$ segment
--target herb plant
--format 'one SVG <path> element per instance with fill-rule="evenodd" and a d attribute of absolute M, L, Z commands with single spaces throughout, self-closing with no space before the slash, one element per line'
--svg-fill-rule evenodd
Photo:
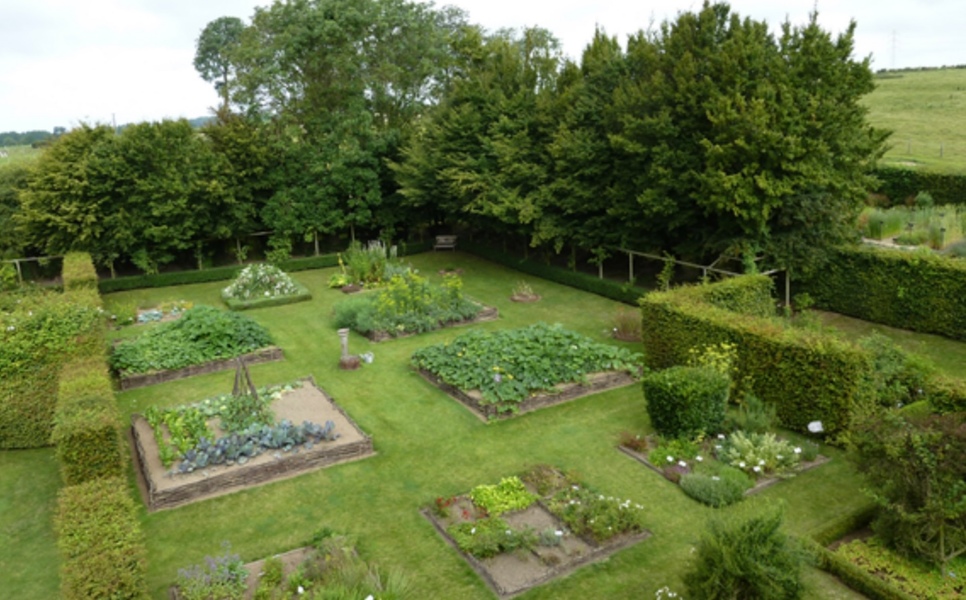
<path fill-rule="evenodd" d="M 597 493 L 581 485 L 575 484 L 555 494 L 547 503 L 549 510 L 560 519 L 576 534 L 592 538 L 599 543 L 620 534 L 644 531 L 644 507 L 627 499 L 622 499 Z"/>
<path fill-rule="evenodd" d="M 225 600 L 239 600 L 244 597 L 247 586 L 247 578 L 248 574 L 239 555 L 231 553 L 230 547 L 227 543 L 223 545 L 224 553 L 216 557 L 206 556 L 204 563 L 185 568 L 179 569 L 177 581 L 179 596 L 187 600 L 208 600 L 214 598 Z"/>
<path fill-rule="evenodd" d="M 537 496 L 529 492 L 519 477 L 514 476 L 502 479 L 498 485 L 477 485 L 470 493 L 470 497 L 475 505 L 485 510 L 487 514 L 498 516 L 504 513 L 527 508 L 537 500 Z"/>

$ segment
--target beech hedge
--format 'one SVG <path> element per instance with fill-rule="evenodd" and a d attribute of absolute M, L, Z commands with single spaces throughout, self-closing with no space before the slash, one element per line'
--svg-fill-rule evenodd
<path fill-rule="evenodd" d="M 105 358 L 103 354 L 70 360 L 61 371 L 51 440 L 55 447 L 65 485 L 73 485 L 94 479 L 121 476 L 124 471 L 120 414 L 116 404 Z"/>
<path fill-rule="evenodd" d="M 925 191 L 930 193 L 937 204 L 966 204 L 966 176 L 955 174 L 951 174 L 892 167 L 878 167 L 874 173 L 879 183 L 872 191 L 888 198 L 888 205 L 893 206 L 911 203 L 919 192 Z"/>
<path fill-rule="evenodd" d="M 801 282 L 802 290 L 812 296 L 817 307 L 868 321 L 919 332 L 939 334 L 956 340 L 966 340 L 966 260 L 945 257 L 926 251 L 908 251 L 857 246 L 837 248 L 826 267 L 810 279 Z"/>
<path fill-rule="evenodd" d="M 146 579 L 146 550 L 144 537 L 125 479 L 121 477 L 94 480 L 63 488 L 59 494 L 54 523 L 61 560 L 61 597 L 67 600 L 88 600 L 94 598 L 109 598 L 123 600 L 148 598 Z"/>
<path fill-rule="evenodd" d="M 672 438 L 691 437 L 701 433 L 710 434 L 718 432 L 724 421 L 730 385 L 728 377 L 708 367 L 696 367 L 677 366 L 647 374 L 641 381 L 648 414 L 656 431 L 663 436 Z"/>
<path fill-rule="evenodd" d="M 98 285 L 98 277 L 91 257 L 88 253 L 76 252 L 67 253 L 63 258 L 62 273 L 63 286 L 65 291 L 71 291 L 81 289 L 96 290 Z"/>
<path fill-rule="evenodd" d="M 708 289 L 722 284 L 716 283 L 704 286 L 677 288 L 668 292 L 653 292 L 642 299 L 642 337 L 648 368 L 659 369 L 688 363 L 688 350 L 726 342 L 736 345 L 738 352 L 735 379 L 760 398 L 776 407 L 778 418 L 784 426 L 797 431 L 806 431 L 808 422 L 822 420 L 826 433 L 831 435 L 846 430 L 855 409 L 874 400 L 863 384 L 871 367 L 868 354 L 844 341 L 816 331 L 789 328 L 776 319 L 738 313 L 715 306 L 706 301 L 714 292 Z M 757 290 L 764 285 L 760 276 L 746 276 L 751 283 L 729 285 Z"/>

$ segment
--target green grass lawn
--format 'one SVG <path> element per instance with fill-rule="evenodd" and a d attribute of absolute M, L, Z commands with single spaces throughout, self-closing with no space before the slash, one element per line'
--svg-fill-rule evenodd
<path fill-rule="evenodd" d="M 873 125 L 894 131 L 889 141 L 892 147 L 885 155 L 883 163 L 899 166 L 917 166 L 945 172 L 966 172 L 966 124 L 962 117 L 966 107 L 966 69 L 937 69 L 925 71 L 889 73 L 876 79 L 876 90 L 863 99 L 863 104 L 869 108 L 869 120 Z"/>
<path fill-rule="evenodd" d="M 42 149 L 32 147 L 28 145 L 23 145 L 19 146 L 12 146 L 0 148 L 9 155 L 5 158 L 0 158 L 0 168 L 6 165 L 17 165 L 33 163 L 42 153 Z"/>
<path fill-rule="evenodd" d="M 666 585 L 679 592 L 692 548 L 715 511 L 687 498 L 677 487 L 614 448 L 621 430 L 650 431 L 640 389 L 636 384 L 500 422 L 485 423 L 408 369 L 408 357 L 418 347 L 451 339 L 466 329 L 456 328 L 375 344 L 353 333 L 349 341 L 352 353 L 374 352 L 374 363 L 350 372 L 338 370 L 339 340 L 329 318 L 333 305 L 346 296 L 324 286 L 333 269 L 297 273 L 297 278 L 313 292 L 312 301 L 247 312 L 267 327 L 286 354 L 285 361 L 251 367 L 256 386 L 312 375 L 374 439 L 377 456 L 167 511 L 141 514 L 149 551 L 148 578 L 153 597 L 164 598 L 179 569 L 218 552 L 226 539 L 245 560 L 259 559 L 303 544 L 313 531 L 325 526 L 358 536 L 362 553 L 380 566 L 399 568 L 411 577 L 416 598 L 492 599 L 486 585 L 418 512 L 439 496 L 455 495 L 542 462 L 573 471 L 602 493 L 631 499 L 646 506 L 652 538 L 523 595 L 525 599 L 653 598 L 656 590 Z M 598 341 L 610 341 L 607 332 L 618 303 L 533 277 L 525 278 L 543 299 L 535 304 L 515 304 L 508 299 L 521 274 L 462 253 L 429 253 L 411 257 L 411 262 L 425 274 L 454 263 L 464 269 L 465 293 L 500 310 L 501 319 L 477 325 L 484 329 L 518 327 L 537 322 L 560 323 Z M 1 555 L 0 587 L 6 589 L 11 570 L 28 572 L 15 582 L 20 598 L 51 597 L 56 584 L 57 561 L 49 526 L 49 511 L 57 484 L 56 467 L 33 465 L 38 455 L 53 463 L 51 451 L 2 452 L 2 499 L 20 498 L 32 511 L 19 517 L 5 504 L 0 519 L 2 530 L 26 526 L 32 557 L 21 556 L 21 547 Z M 791 533 L 806 534 L 830 519 L 867 503 L 853 470 L 836 449 L 827 449 L 833 461 L 720 512 L 756 512 L 765 504 L 782 503 Z M 234 372 L 222 372 L 117 394 L 124 419 L 150 405 L 175 405 L 231 390 Z M 180 299 L 220 306 L 219 293 L 225 282 L 119 293 L 106 297 L 107 308 L 130 301 L 144 306 Z M 812 569 L 807 572 L 808 598 L 861 598 L 828 575 Z M 36 472 L 30 488 L 20 490 L 7 474 Z M 637 344 L 609 342 L 637 350 Z"/>

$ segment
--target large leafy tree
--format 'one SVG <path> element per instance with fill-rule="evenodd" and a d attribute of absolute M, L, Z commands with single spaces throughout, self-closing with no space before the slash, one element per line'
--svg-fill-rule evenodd
<path fill-rule="evenodd" d="M 195 68 L 204 80 L 213 84 L 221 97 L 223 102 L 222 109 L 227 109 L 230 101 L 231 87 L 235 74 L 235 63 L 231 55 L 238 48 L 245 25 L 241 20 L 235 17 L 221 17 L 207 24 L 201 33 L 197 41 L 194 62 Z"/>

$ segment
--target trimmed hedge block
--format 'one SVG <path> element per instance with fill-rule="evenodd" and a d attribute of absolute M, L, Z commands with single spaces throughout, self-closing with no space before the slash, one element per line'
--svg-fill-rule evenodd
<path fill-rule="evenodd" d="M 966 411 L 966 381 L 942 376 L 934 376 L 928 382 L 925 390 L 929 404 L 940 414 Z"/>
<path fill-rule="evenodd" d="M 642 384 L 647 408 L 652 424 L 659 434 L 668 437 L 692 437 L 700 433 L 713 433 L 719 431 L 724 420 L 730 384 L 728 377 L 710 368 L 677 366 L 645 375 Z"/>
<path fill-rule="evenodd" d="M 745 315 L 761 317 L 772 317 L 776 315 L 776 306 L 774 296 L 774 283 L 771 278 L 765 275 L 756 274 L 725 279 L 712 285 L 686 287 L 681 289 L 683 295 L 694 294 L 694 297 L 702 300 L 716 307 Z"/>
<path fill-rule="evenodd" d="M 65 365 L 61 373 L 51 441 L 55 445 L 64 485 L 74 485 L 94 479 L 122 476 L 124 469 L 120 414 L 116 405 L 106 362 L 103 356 L 74 359 Z"/>
<path fill-rule="evenodd" d="M 837 249 L 826 267 L 814 277 L 802 283 L 803 291 L 807 291 L 814 299 L 817 307 L 873 322 L 910 330 L 943 335 L 953 339 L 966 340 L 966 260 L 950 258 L 923 251 L 907 251 L 858 246 Z"/>
<path fill-rule="evenodd" d="M 65 255 L 63 259 L 62 272 L 63 285 L 65 291 L 70 291 L 80 289 L 97 290 L 98 286 L 98 277 L 90 254 L 81 252 L 72 252 Z"/>
<path fill-rule="evenodd" d="M 143 533 L 136 517 L 136 507 L 129 495 L 126 481 L 121 477 L 96 480 L 64 488 L 60 492 L 54 522 L 61 559 L 61 593 L 64 600 L 88 600 L 96 598 L 126 599 L 147 599 L 146 570 L 146 551 Z"/>
<path fill-rule="evenodd" d="M 872 191 L 887 197 L 889 206 L 911 204 L 917 194 L 922 191 L 930 192 L 937 204 L 966 204 L 966 176 L 959 174 L 951 174 L 895 167 L 882 166 L 874 170 L 874 175 L 878 180 L 878 184 Z"/>

